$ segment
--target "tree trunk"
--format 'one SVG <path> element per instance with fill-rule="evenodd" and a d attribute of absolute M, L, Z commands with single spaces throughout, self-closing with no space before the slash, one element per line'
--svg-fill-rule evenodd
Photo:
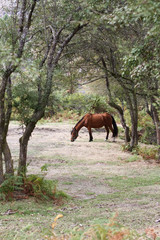
<path fill-rule="evenodd" d="M 26 170 L 28 169 L 26 169 L 27 153 L 27 148 L 29 139 L 22 137 L 19 140 L 20 145 L 19 160 L 18 171 L 18 175 L 19 175 L 25 176 L 26 174 Z"/>
<path fill-rule="evenodd" d="M 45 92 L 42 99 L 42 96 L 39 96 L 38 104 L 37 108 L 34 113 L 30 119 L 30 121 L 27 125 L 24 132 L 22 137 L 19 140 L 20 145 L 19 160 L 18 171 L 18 175 L 26 176 L 27 164 L 26 165 L 27 160 L 27 155 L 28 143 L 32 133 L 37 123 L 44 115 L 46 106 L 48 102 L 49 97 L 51 92 L 52 87 L 52 83 L 53 71 L 52 66 L 48 71 L 46 79 L 46 80 Z"/>
<path fill-rule="evenodd" d="M 138 145 L 138 134 L 137 130 L 138 122 L 138 118 L 137 120 L 133 113 L 131 113 L 131 119 L 132 125 L 131 129 L 132 133 L 131 135 L 130 150 L 131 150 Z"/>
<path fill-rule="evenodd" d="M 158 155 L 157 162 L 160 163 L 160 122 L 157 110 L 155 106 L 153 106 L 153 113 L 154 121 L 156 129 L 157 142 L 158 148 Z"/>
<path fill-rule="evenodd" d="M 9 146 L 8 145 L 7 140 L 4 145 L 3 153 L 5 162 L 5 166 L 6 174 L 13 175 L 14 175 L 13 161 L 12 158 Z"/>
<path fill-rule="evenodd" d="M 3 170 L 3 163 L 2 152 L 1 143 L 0 145 L 0 184 L 3 183 L 4 179 Z M 1 142 L 1 141 L 0 140 L 0 142 Z"/>
<path fill-rule="evenodd" d="M 156 129 L 157 143 L 159 146 L 160 144 L 160 122 L 158 114 L 156 107 L 153 106 L 153 116 Z"/>
<path fill-rule="evenodd" d="M 6 92 L 6 106 L 5 117 L 4 134 L 4 140 L 3 153 L 5 162 L 5 166 L 6 172 L 7 174 L 14 175 L 13 162 L 10 149 L 6 139 L 8 131 L 9 124 L 11 116 L 12 110 L 12 94 L 11 81 L 11 77 L 9 76 L 8 78 Z"/>
<path fill-rule="evenodd" d="M 30 120 L 30 121 L 26 127 L 25 132 L 24 130 L 23 136 L 19 139 L 20 147 L 19 158 L 18 171 L 18 175 L 26 176 L 27 160 L 27 155 L 28 143 L 32 133 L 35 127 L 37 122 L 44 116 L 44 110 L 42 110 L 40 111 L 35 112 Z"/>
<path fill-rule="evenodd" d="M 7 83 L 8 76 L 9 72 L 8 69 L 7 69 L 4 74 L 2 78 L 0 89 L 0 183 L 2 183 L 4 179 L 3 166 L 3 157 L 2 157 L 4 145 L 4 141 L 5 137 L 4 139 L 5 133 L 4 134 L 5 124 L 5 102 L 4 104 L 5 99 L 5 95 Z"/>
<path fill-rule="evenodd" d="M 123 109 L 118 105 L 112 102 L 109 102 L 109 105 L 117 110 L 119 114 L 121 123 L 123 128 L 124 128 L 125 132 L 125 144 L 126 144 L 131 141 L 130 140 L 129 128 L 126 124 L 126 122 L 124 118 L 124 116 Z"/>
<path fill-rule="evenodd" d="M 131 135 L 130 150 L 131 150 L 138 145 L 138 130 L 137 132 L 138 124 L 138 114 L 137 110 L 130 109 L 131 122 L 132 124 L 131 131 Z"/>
<path fill-rule="evenodd" d="M 137 100 L 136 91 L 133 85 L 133 91 L 130 97 L 129 92 L 126 97 L 126 98 L 130 113 L 132 127 L 131 125 L 131 134 L 130 149 L 128 150 L 132 151 L 132 149 L 138 145 L 138 133 L 137 129 L 138 127 L 138 111 Z"/>

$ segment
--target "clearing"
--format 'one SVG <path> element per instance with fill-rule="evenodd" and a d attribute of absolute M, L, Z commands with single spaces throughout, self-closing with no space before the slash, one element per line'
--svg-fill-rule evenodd
<path fill-rule="evenodd" d="M 153 162 L 148 162 L 136 155 L 121 151 L 123 140 L 117 138 L 116 143 L 112 143 L 111 134 L 108 142 L 105 141 L 106 132 L 102 131 L 93 131 L 94 142 L 88 142 L 89 138 L 87 129 L 83 128 L 79 131 L 79 136 L 75 142 L 70 142 L 70 132 L 75 123 L 63 122 L 65 123 L 52 123 L 38 124 L 29 142 L 28 157 L 28 174 L 37 174 L 41 173 L 41 167 L 47 164 L 46 179 L 58 180 L 58 189 L 61 190 L 71 196 L 63 205 L 59 206 L 55 205 L 51 202 L 44 203 L 29 199 L 7 203 L 1 203 L 0 218 L 0 231 L 1 239 L 7 240 L 12 239 L 32 239 L 36 240 L 41 239 L 45 239 L 45 235 L 51 235 L 51 225 L 54 219 L 60 212 L 64 216 L 59 220 L 55 230 L 58 233 L 64 233 L 71 230 L 76 226 L 85 227 L 89 226 L 95 223 L 104 223 L 111 217 L 113 213 L 118 213 L 117 221 L 130 228 L 142 231 L 150 227 L 154 227 L 158 234 L 160 227 L 160 223 L 155 222 L 160 218 L 160 167 Z M 17 124 L 12 123 L 9 131 L 8 140 L 13 156 L 15 163 L 17 163 L 19 150 L 19 145 L 18 141 L 23 131 L 21 127 Z M 12 209 L 14 214 L 10 215 L 7 214 L 8 209 Z"/>

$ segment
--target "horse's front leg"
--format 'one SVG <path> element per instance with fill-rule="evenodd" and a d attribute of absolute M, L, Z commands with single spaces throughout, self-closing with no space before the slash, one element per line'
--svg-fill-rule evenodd
<path fill-rule="evenodd" d="M 91 128 L 88 128 L 89 134 L 89 138 L 90 136 L 89 142 L 93 141 L 93 136 L 92 135 Z"/>

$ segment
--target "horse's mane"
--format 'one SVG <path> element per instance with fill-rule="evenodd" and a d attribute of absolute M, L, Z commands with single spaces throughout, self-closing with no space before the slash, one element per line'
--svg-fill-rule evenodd
<path fill-rule="evenodd" d="M 84 115 L 76 124 L 74 128 L 84 119 Z"/>

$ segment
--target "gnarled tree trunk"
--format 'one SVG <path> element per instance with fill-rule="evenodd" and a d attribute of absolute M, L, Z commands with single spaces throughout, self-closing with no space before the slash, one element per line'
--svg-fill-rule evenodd
<path fill-rule="evenodd" d="M 123 109 L 118 105 L 113 102 L 109 102 L 109 105 L 114 108 L 118 111 L 121 123 L 123 128 L 124 128 L 125 134 L 125 144 L 129 143 L 130 141 L 130 133 L 129 128 L 126 123 L 124 116 Z"/>
<path fill-rule="evenodd" d="M 8 145 L 7 140 L 4 144 L 3 154 L 4 156 L 5 166 L 5 170 L 6 174 L 13 175 L 14 175 L 13 161 L 12 158 L 10 149 Z"/>
<path fill-rule="evenodd" d="M 27 159 L 27 155 L 28 143 L 32 133 L 35 127 L 37 122 L 44 116 L 44 110 L 39 111 L 35 112 L 30 120 L 30 121 L 26 127 L 25 131 L 24 131 L 23 135 L 19 140 L 20 145 L 19 160 L 18 171 L 18 175 L 26 176 L 24 175 L 26 175 Z"/>

